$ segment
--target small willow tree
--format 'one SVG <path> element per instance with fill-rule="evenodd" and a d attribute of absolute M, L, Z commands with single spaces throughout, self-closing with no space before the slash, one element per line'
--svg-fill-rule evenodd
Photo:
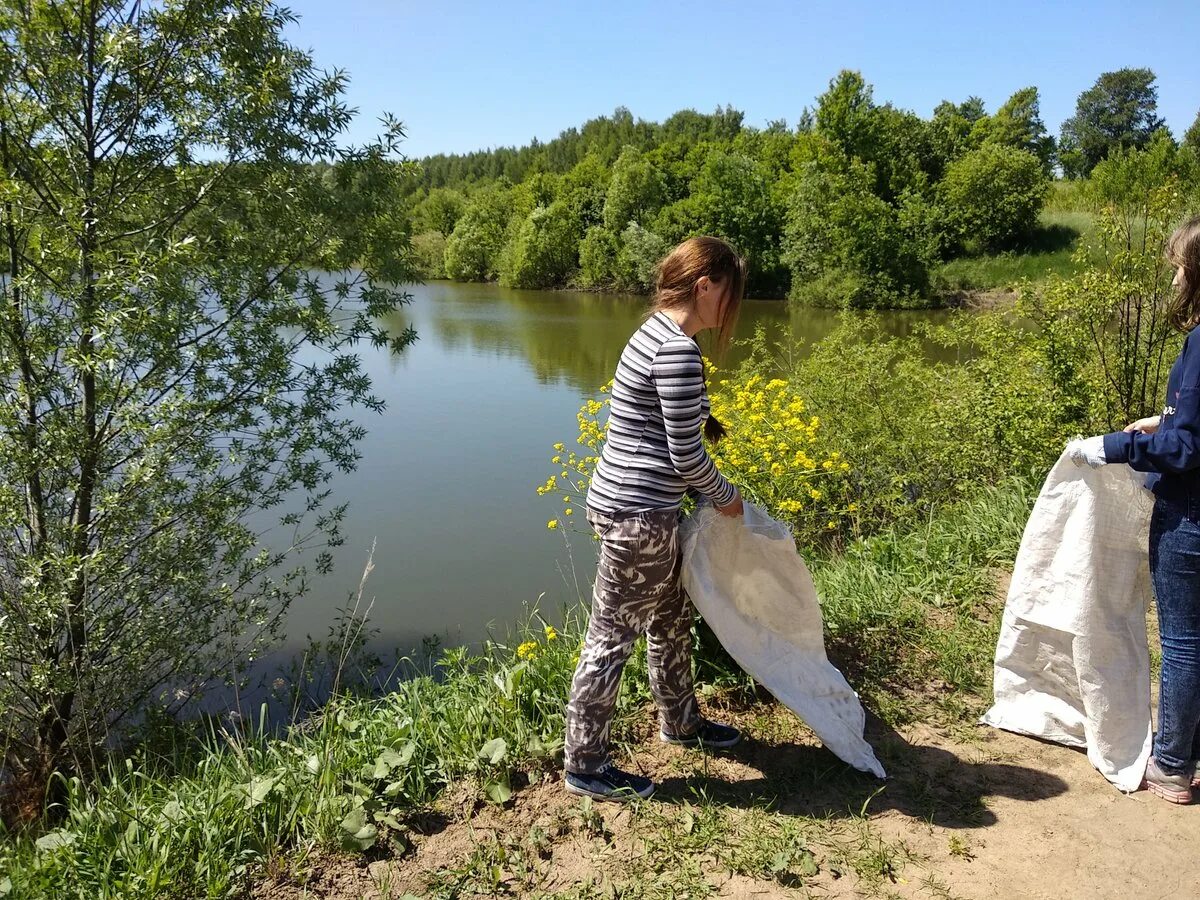
<path fill-rule="evenodd" d="M 389 119 L 383 140 L 359 151 L 339 150 L 336 140 L 353 115 L 343 102 L 344 74 L 323 72 L 283 38 L 291 15 L 270 3 L 247 0 L 170 0 L 156 3 L 0 1 L 0 606 L 0 717 L 7 782 L 44 787 L 54 774 L 84 767 L 115 727 L 152 702 L 170 707 L 220 673 L 229 673 L 276 632 L 281 614 L 305 584 L 306 567 L 325 568 L 341 514 L 324 487 L 333 471 L 353 468 L 360 431 L 345 417 L 350 406 L 380 407 L 352 349 L 359 341 L 388 342 L 376 320 L 407 298 L 391 287 L 408 279 L 408 238 L 389 201 L 409 165 L 393 157 L 400 127 Z M 301 513 L 263 515 L 299 493 Z M 397 350 L 414 337 L 409 331 L 391 340 Z"/>

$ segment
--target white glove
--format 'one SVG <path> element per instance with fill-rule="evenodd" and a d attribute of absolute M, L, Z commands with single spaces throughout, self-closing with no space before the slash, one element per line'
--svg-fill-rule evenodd
<path fill-rule="evenodd" d="M 1073 463 L 1078 466 L 1086 464 L 1094 469 L 1106 464 L 1102 435 L 1093 437 L 1076 439 L 1069 442 L 1066 447 L 1066 452 Z"/>

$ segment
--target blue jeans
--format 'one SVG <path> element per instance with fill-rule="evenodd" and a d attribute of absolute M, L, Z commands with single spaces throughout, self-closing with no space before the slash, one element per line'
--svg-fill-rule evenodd
<path fill-rule="evenodd" d="M 1156 600 L 1162 649 L 1158 731 L 1155 737 L 1154 756 L 1163 771 L 1172 774 L 1187 772 L 1200 755 L 1200 498 L 1158 497 L 1151 518 L 1149 548 L 1150 566 Z"/>

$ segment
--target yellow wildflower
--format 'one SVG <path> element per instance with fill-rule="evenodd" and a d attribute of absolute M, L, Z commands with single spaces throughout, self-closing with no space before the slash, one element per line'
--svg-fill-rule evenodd
<path fill-rule="evenodd" d="M 550 519 L 547 524 L 547 528 L 550 530 L 555 530 L 559 527 L 559 523 L 557 519 Z"/>
<path fill-rule="evenodd" d="M 537 655 L 537 644 L 533 641 L 526 641 L 518 646 L 516 653 L 519 659 L 534 659 Z"/>
<path fill-rule="evenodd" d="M 565 445 L 561 442 L 556 442 L 558 443 L 553 444 L 553 449 L 557 451 L 561 452 L 565 449 Z"/>
<path fill-rule="evenodd" d="M 572 515 L 574 510 L 570 507 L 568 507 L 564 509 L 564 514 L 568 516 Z"/>
<path fill-rule="evenodd" d="M 555 641 L 559 636 L 553 626 L 547 625 L 544 628 L 545 637 L 547 641 Z"/>

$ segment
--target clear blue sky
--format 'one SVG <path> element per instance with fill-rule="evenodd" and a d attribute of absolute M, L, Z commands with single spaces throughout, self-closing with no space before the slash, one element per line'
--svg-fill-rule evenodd
<path fill-rule="evenodd" d="M 289 38 L 313 52 L 319 66 L 346 68 L 351 78 L 348 100 L 360 113 L 346 139 L 358 144 L 377 132 L 380 112 L 393 111 L 406 126 L 409 157 L 549 140 L 565 129 L 625 105 L 637 117 L 657 122 L 683 107 L 707 111 L 725 103 L 745 111 L 747 124 L 759 126 L 780 117 L 792 124 L 841 68 L 858 69 L 874 87 L 876 99 L 928 116 L 938 101 L 979 95 L 992 111 L 1014 91 L 1031 83 L 1041 90 L 1043 120 L 1053 135 L 1073 112 L 1076 98 L 1101 72 L 1122 67 L 1151 67 L 1158 76 L 1159 111 L 1178 138 L 1200 109 L 1200 4 L 1197 0 L 1032 0 L 905 2 L 743 0 L 731 2 L 493 2 L 350 0 L 283 0 L 301 19 Z"/>

